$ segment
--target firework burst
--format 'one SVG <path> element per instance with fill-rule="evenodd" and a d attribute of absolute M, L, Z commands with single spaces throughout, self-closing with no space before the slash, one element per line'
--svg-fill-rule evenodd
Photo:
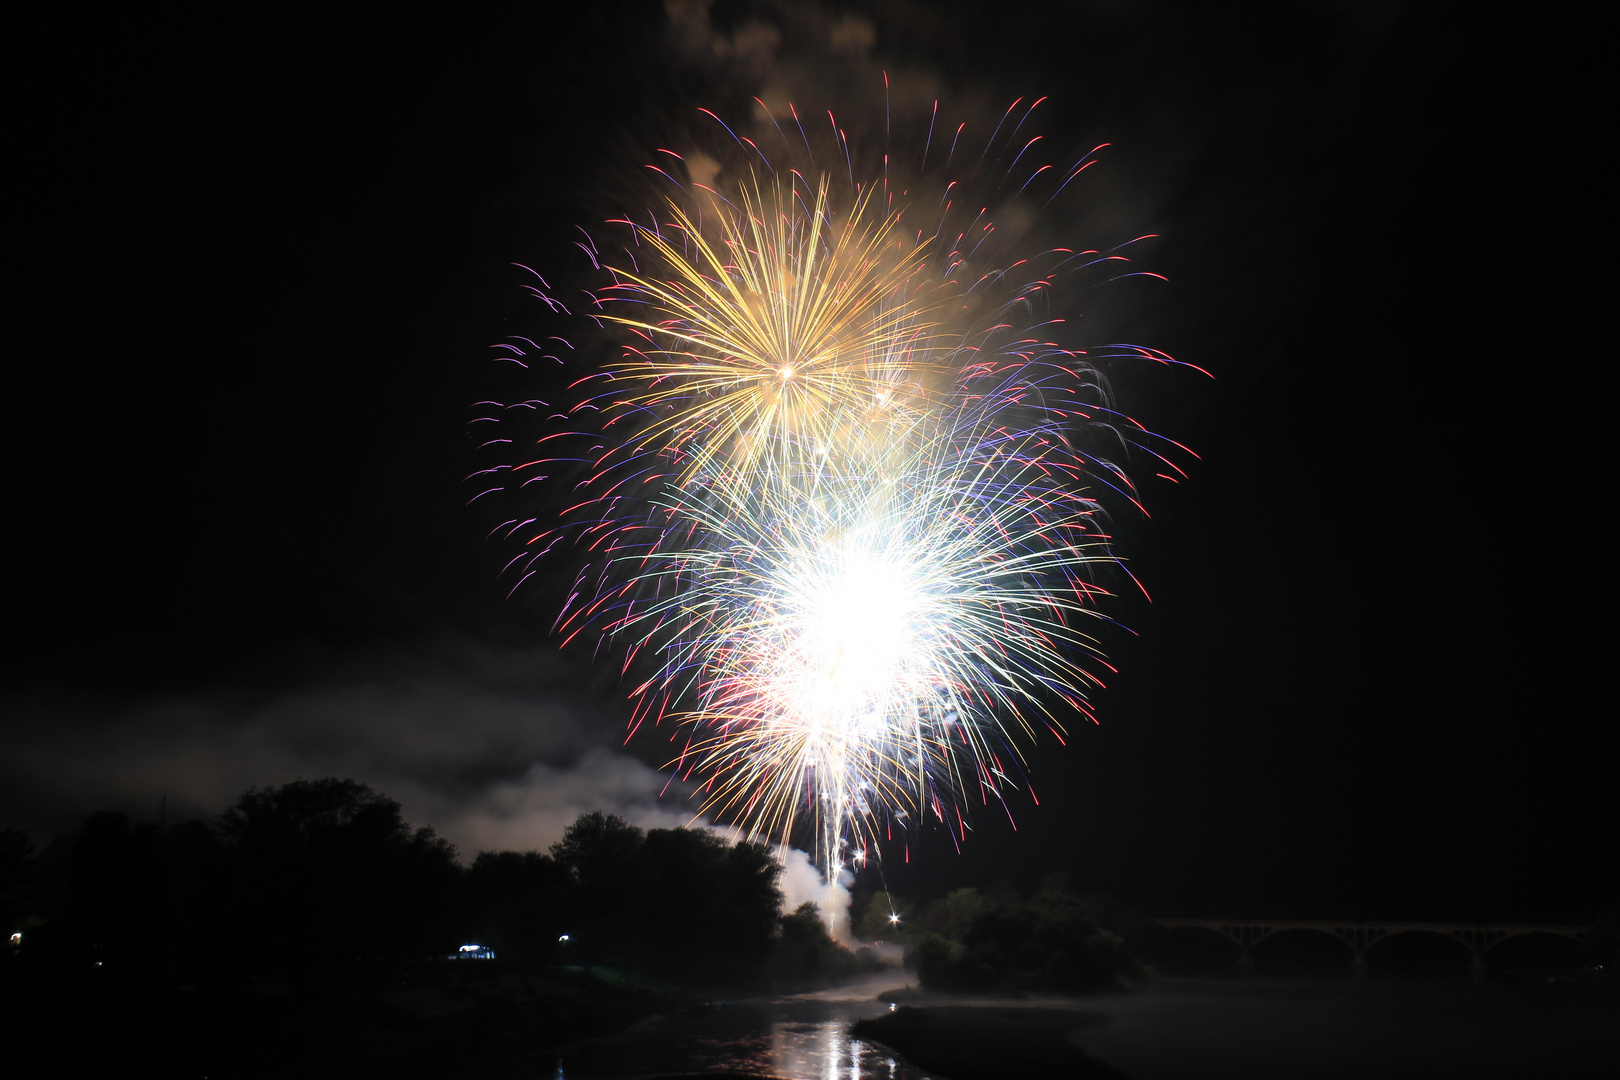
<path fill-rule="evenodd" d="M 786 840 L 804 815 L 816 822 L 817 860 L 824 868 L 836 864 L 847 841 L 865 848 L 886 810 L 914 818 L 929 812 L 962 831 L 965 796 L 1002 798 L 1005 783 L 1022 769 L 1018 746 L 1040 723 L 1061 737 L 1062 721 L 1049 710 L 1053 700 L 1084 716 L 1089 710 L 1083 691 L 1097 682 L 1078 657 L 1098 658 L 1094 641 L 1079 628 L 1101 590 L 1087 582 L 1087 565 L 1109 557 L 1092 500 L 1053 482 L 1048 447 L 1029 435 L 989 437 L 990 446 L 955 447 L 962 433 L 950 430 L 923 444 L 892 476 L 822 476 L 792 502 L 762 517 L 684 506 L 675 516 L 701 522 L 710 544 L 661 552 L 647 573 L 666 573 L 681 586 L 634 611 L 618 629 L 634 636 L 643 626 L 671 632 L 657 679 L 641 688 L 676 703 L 668 718 L 691 728 L 681 765 L 706 780 L 706 808 Z"/>
<path fill-rule="evenodd" d="M 712 243 L 687 211 L 672 202 L 670 221 L 657 229 L 628 222 L 645 259 L 610 265 L 617 282 L 604 291 L 606 319 L 631 329 L 644 341 L 603 372 L 612 381 L 611 408 L 634 410 L 646 420 L 627 448 L 630 455 L 682 447 L 680 483 L 708 470 L 738 478 L 793 467 L 792 453 L 846 444 L 847 428 L 905 416 L 936 368 L 938 287 L 923 278 L 927 242 L 909 244 L 898 234 L 899 215 L 874 212 L 870 191 L 841 216 L 831 211 L 827 177 L 810 193 L 792 176 L 763 190 L 754 177 L 740 189 L 738 206 L 706 192 L 719 237 Z M 647 260 L 662 272 L 655 276 L 640 269 Z M 615 301 L 624 301 L 636 314 L 624 315 Z"/>
<path fill-rule="evenodd" d="M 587 556 L 558 624 L 568 641 L 589 629 L 624 646 L 624 671 L 638 671 L 632 732 L 648 720 L 671 727 L 682 747 L 672 767 L 701 786 L 704 811 L 785 842 L 808 826 L 824 873 L 883 836 L 931 815 L 965 837 L 967 804 L 998 801 L 1023 784 L 1023 749 L 1043 727 L 1062 739 L 1065 716 L 1092 717 L 1087 695 L 1105 662 L 1086 628 L 1099 613 L 1098 566 L 1117 565 L 1107 534 L 1107 499 L 1137 500 L 1117 457 L 1138 447 L 1176 472 L 1165 443 L 1116 411 L 1095 357 L 1044 339 L 1048 324 L 1032 320 L 1059 274 L 1123 261 L 1119 253 L 1054 249 L 998 267 L 986 266 L 987 212 L 963 220 L 946 186 L 920 229 L 885 182 L 852 183 L 842 196 L 829 176 L 776 168 L 750 143 L 771 176 L 740 169 L 729 193 L 696 184 L 645 223 L 620 220 L 629 237 L 613 254 L 585 245 L 609 282 L 589 295 L 593 317 L 626 335 L 622 356 L 575 380 L 580 398 L 542 440 L 573 439 L 581 495 L 553 529 L 515 518 L 502 528 L 527 542 L 514 565 L 531 574 L 536 560 L 566 538 Z M 1111 345 L 1100 354 L 1174 363 L 1154 350 Z M 512 474 L 555 467 L 571 456 L 562 452 L 513 467 Z M 1051 176 L 1061 192 L 1090 158 Z M 1032 166 L 1019 195 L 1048 169 Z"/>

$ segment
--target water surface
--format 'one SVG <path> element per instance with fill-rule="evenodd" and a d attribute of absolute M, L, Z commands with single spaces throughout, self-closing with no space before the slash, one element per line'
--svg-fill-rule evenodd
<path fill-rule="evenodd" d="M 1457 980 L 1231 978 L 1163 978 L 1148 991 L 1077 999 L 985 1000 L 977 1004 L 1003 1009 L 1017 1005 L 1107 1015 L 1101 1027 L 1078 1019 L 1069 1039 L 1087 1054 L 1139 1080 L 1314 1078 L 1427 1078 L 1620 1077 L 1620 997 Z M 619 1080 L 673 1073 L 719 1072 L 800 1080 L 943 1080 L 883 1047 L 849 1035 L 854 1022 L 890 1011 L 875 995 L 900 981 L 892 977 L 810 995 L 718 1003 L 690 1011 L 650 1018 L 617 1035 L 570 1046 L 503 1077 L 543 1080 Z M 973 999 L 949 998 L 939 1003 L 973 1005 Z"/>
<path fill-rule="evenodd" d="M 618 1080 L 668 1073 L 729 1072 L 803 1080 L 937 1080 L 886 1049 L 848 1035 L 854 1022 L 889 1011 L 889 1005 L 874 999 L 879 992 L 903 982 L 903 977 L 893 976 L 806 995 L 716 1003 L 684 1012 L 652 1017 L 617 1035 L 564 1047 L 556 1057 L 555 1072 L 524 1074 L 566 1080 Z"/>

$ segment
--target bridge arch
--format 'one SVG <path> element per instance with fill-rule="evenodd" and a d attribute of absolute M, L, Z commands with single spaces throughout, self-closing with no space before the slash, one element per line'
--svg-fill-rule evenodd
<path fill-rule="evenodd" d="M 1400 969 L 1429 971 L 1438 976 L 1469 971 L 1479 974 L 1483 969 L 1482 958 L 1474 947 L 1444 927 L 1409 926 L 1392 929 L 1369 944 L 1366 951 L 1369 964 L 1375 967 L 1386 964 Z"/>
<path fill-rule="evenodd" d="M 1312 930 L 1339 939 L 1352 950 L 1352 968 L 1358 972 L 1366 970 L 1368 950 L 1382 942 L 1412 934 L 1432 935 L 1457 943 L 1470 959 L 1469 969 L 1477 980 L 1486 975 L 1485 956 L 1500 945 L 1512 949 L 1512 942 L 1542 935 L 1579 943 L 1587 931 L 1582 926 L 1503 924 L 1357 922 L 1344 920 L 1243 920 L 1161 919 L 1160 924 L 1172 931 L 1198 929 L 1211 932 L 1237 947 L 1239 969 L 1249 970 L 1254 962 L 1253 950 L 1263 943 L 1289 931 Z M 1564 961 L 1570 960 L 1569 946 L 1561 946 Z"/>
<path fill-rule="evenodd" d="M 1355 944 L 1327 927 L 1311 925 L 1281 925 L 1273 928 L 1251 941 L 1248 951 L 1252 961 L 1262 967 L 1338 969 L 1354 964 L 1357 952 Z"/>

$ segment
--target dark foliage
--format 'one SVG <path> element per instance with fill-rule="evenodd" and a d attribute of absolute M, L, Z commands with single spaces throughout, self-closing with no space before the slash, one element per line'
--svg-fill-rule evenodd
<path fill-rule="evenodd" d="M 600 965 L 663 985 L 760 986 L 779 926 L 778 864 L 762 844 L 732 844 L 704 830 L 640 830 L 613 816 L 594 813 L 579 817 L 548 855 L 535 852 L 483 852 L 464 871 L 448 841 L 405 822 L 398 803 L 358 782 L 331 778 L 248 791 L 214 823 L 189 821 L 169 828 L 98 812 L 35 861 L 26 835 L 9 831 L 0 836 L 0 898 L 9 927 L 27 927 L 26 947 L 7 950 L 7 963 L 25 955 L 52 972 L 98 971 L 98 978 L 177 986 L 236 987 L 273 983 L 305 988 L 394 979 L 403 966 L 443 960 L 468 941 L 492 947 L 502 964 L 527 969 L 559 964 L 589 970 Z"/>
<path fill-rule="evenodd" d="M 807 902 L 780 918 L 780 931 L 772 945 L 769 968 L 772 982 L 778 985 L 826 982 L 849 976 L 860 969 L 855 955 L 832 940 L 818 911 L 813 904 Z"/>
<path fill-rule="evenodd" d="M 43 856 L 32 895 L 16 901 L 26 933 L 19 955 L 57 972 L 96 967 L 104 980 L 150 984 L 231 986 L 258 979 L 328 982 L 374 965 L 413 960 L 449 950 L 456 936 L 455 903 L 459 872 L 453 848 L 426 828 L 414 830 L 403 821 L 398 803 L 353 780 L 325 779 L 248 792 L 214 825 L 193 820 L 168 828 L 103 811 L 88 817 L 75 835 L 59 838 Z"/>
<path fill-rule="evenodd" d="M 562 959 L 588 967 L 605 963 L 640 972 L 661 981 L 688 984 L 758 984 L 761 962 L 776 932 L 781 895 L 775 884 L 781 868 L 762 844 L 731 844 L 704 829 L 651 830 L 645 834 L 616 817 L 593 813 L 578 818 L 551 851 L 556 866 L 566 877 L 559 910 L 569 937 Z"/>
<path fill-rule="evenodd" d="M 733 844 L 703 830 L 641 830 L 600 812 L 579 818 L 550 853 L 483 852 L 464 870 L 446 840 L 404 821 L 399 803 L 353 780 L 323 779 L 249 791 L 214 822 L 193 821 L 167 827 L 100 812 L 35 856 L 24 833 L 0 831 L 0 913 L 23 939 L 0 950 L 0 1010 L 57 1050 L 56 1070 L 64 1075 L 98 1074 L 125 1057 L 165 1060 L 187 1074 L 219 1073 L 225 1061 L 243 1075 L 432 1075 L 598 1033 L 670 1004 L 649 986 L 757 989 L 767 985 L 782 934 L 777 862 L 762 844 Z M 787 937 L 820 935 L 816 947 L 838 954 L 813 914 L 789 925 Z M 491 946 L 498 960 L 455 962 L 449 956 L 469 941 Z M 784 969 L 790 982 L 838 966 L 813 958 Z M 96 1041 L 75 1040 L 79 1030 L 96 1030 Z"/>
<path fill-rule="evenodd" d="M 459 877 L 454 848 L 426 827 L 413 830 L 403 819 L 399 803 L 352 780 L 324 779 L 249 791 L 223 816 L 220 833 L 231 855 L 226 933 L 261 970 L 324 970 L 356 962 L 399 961 L 449 951 L 455 943 L 454 900 Z"/>
<path fill-rule="evenodd" d="M 571 889 L 564 911 L 569 923 L 568 960 L 590 967 L 605 961 L 629 960 L 638 906 L 636 868 L 645 834 L 616 816 L 596 812 L 579 817 L 551 849 L 553 859 L 566 872 Z"/>
<path fill-rule="evenodd" d="M 13 829 L 0 829 L 0 921 L 0 925 L 9 935 L 11 925 L 21 917 L 25 899 L 28 893 L 35 864 L 33 845 L 25 832 Z"/>
<path fill-rule="evenodd" d="M 643 912 L 635 949 L 649 969 L 668 978 L 684 978 L 704 982 L 752 982 L 758 979 L 759 963 L 770 944 L 782 898 L 775 882 L 780 869 L 763 844 L 729 844 L 708 832 L 682 829 L 650 831 L 637 859 L 639 886 L 633 895 Z"/>
<path fill-rule="evenodd" d="M 1107 988 L 1139 976 L 1142 967 L 1123 937 L 1105 928 L 1103 905 L 1097 899 L 1077 896 L 1060 888 L 1046 888 L 1026 902 L 1009 893 L 990 901 L 973 889 L 956 890 L 925 908 L 908 935 L 907 959 L 916 965 L 919 982 L 928 989 L 961 992 L 1040 992 L 1077 993 Z"/>
<path fill-rule="evenodd" d="M 566 914 L 571 900 L 571 883 L 566 869 L 550 858 L 538 852 L 481 852 L 464 875 L 463 890 L 468 916 L 469 940 L 492 947 L 498 956 L 524 966 L 557 962 L 562 952 L 559 939 L 572 922 Z"/>
<path fill-rule="evenodd" d="M 1583 944 L 1586 977 L 1592 981 L 1612 986 L 1620 986 L 1620 902 L 1609 905 L 1599 917 L 1595 919 Z"/>

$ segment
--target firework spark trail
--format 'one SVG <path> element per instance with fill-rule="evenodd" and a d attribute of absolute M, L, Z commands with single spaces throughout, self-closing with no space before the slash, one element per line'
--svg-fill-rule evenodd
<path fill-rule="evenodd" d="M 652 671 L 634 687 L 633 731 L 649 719 L 683 733 L 675 770 L 701 784 L 704 811 L 786 843 L 808 818 L 816 835 L 816 861 L 830 880 L 847 847 L 872 848 L 883 822 L 914 823 L 931 814 L 964 839 L 968 803 L 1001 802 L 1022 783 L 1022 748 L 1043 726 L 1062 739 L 1056 705 L 1090 719 L 1087 695 L 1105 661 L 1082 621 L 1100 615 L 1096 567 L 1114 562 L 1104 505 L 1114 497 L 1141 506 L 1124 468 L 1087 448 L 1099 434 L 1125 454 L 1137 448 L 1174 473 L 1177 449 L 1116 410 L 1104 375 L 1085 354 L 1043 339 L 1055 323 L 1035 320 L 1058 276 L 1125 261 L 1120 252 L 1055 249 L 995 266 L 989 211 L 960 204 L 960 187 L 946 182 L 925 226 L 913 229 L 888 177 L 858 183 L 846 139 L 833 121 L 835 159 L 849 171 L 847 194 L 822 171 L 814 184 L 726 128 L 771 174 L 739 168 L 729 196 L 699 184 L 667 203 L 665 219 L 617 222 L 630 235 L 617 255 L 591 241 L 580 245 L 611 280 L 589 295 L 593 318 L 628 335 L 622 357 L 575 381 L 580 397 L 541 441 L 541 456 L 509 469 L 517 485 L 550 470 L 581 470 L 575 497 L 551 529 L 513 518 L 496 529 L 526 538 L 530 550 L 508 564 L 526 580 L 540 554 L 569 539 L 587 558 L 557 624 L 566 642 L 591 628 L 624 646 L 624 668 Z M 1002 180 L 1020 195 L 1045 181 L 1062 191 L 1095 155 L 1062 170 L 1032 161 L 1039 140 L 1017 135 L 1033 105 L 1011 129 L 1013 163 Z M 1109 345 L 1100 356 L 1176 363 L 1163 352 Z"/>

